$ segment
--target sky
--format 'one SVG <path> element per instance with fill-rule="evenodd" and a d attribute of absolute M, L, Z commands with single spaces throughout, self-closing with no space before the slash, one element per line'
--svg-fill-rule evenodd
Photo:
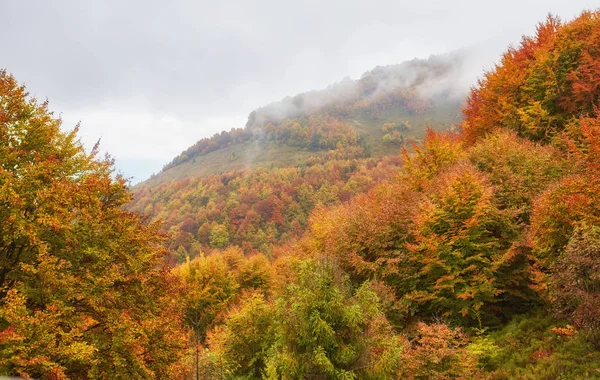
<path fill-rule="evenodd" d="M 39 100 L 49 99 L 51 109 L 63 119 L 63 129 L 70 130 L 80 121 L 81 142 L 89 149 L 100 139 L 101 149 L 115 157 L 117 170 L 136 183 L 157 172 L 175 156 L 200 139 L 221 131 L 244 126 L 248 115 L 254 109 L 295 94 L 325 87 L 346 77 L 357 78 L 374 67 L 461 50 L 468 53 L 467 77 L 474 83 L 484 70 L 491 69 L 509 44 L 517 45 L 522 35 L 530 35 L 549 12 L 569 20 L 584 10 L 598 8 L 597 0 L 510 0 L 498 1 L 476 0 L 371 0 L 315 1 L 255 0 L 251 1 L 57 0 L 0 0 L 0 67 L 10 71 Z"/>

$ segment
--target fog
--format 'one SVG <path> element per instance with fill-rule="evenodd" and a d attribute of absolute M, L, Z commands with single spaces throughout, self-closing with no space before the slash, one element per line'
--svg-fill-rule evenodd
<path fill-rule="evenodd" d="M 273 102 L 252 112 L 246 125 L 262 126 L 270 122 L 277 123 L 286 118 L 295 118 L 307 115 L 333 104 L 353 104 L 359 100 L 371 100 L 399 89 L 412 89 L 418 97 L 429 99 L 438 97 L 453 98 L 460 102 L 466 97 L 470 88 L 476 77 L 473 70 L 469 70 L 468 65 L 470 54 L 465 51 L 456 51 L 448 54 L 430 57 L 426 59 L 415 59 L 394 65 L 378 66 L 371 70 L 366 72 L 357 80 L 348 77 L 321 90 L 315 90 L 286 97 L 280 101 Z"/>
<path fill-rule="evenodd" d="M 244 126 L 251 111 L 289 96 L 326 88 L 335 83 L 333 93 L 345 94 L 365 72 L 418 58 L 441 57 L 460 57 L 460 65 L 453 65 L 446 75 L 421 84 L 420 91 L 455 89 L 461 94 L 486 69 L 490 69 L 509 44 L 517 44 L 523 34 L 533 34 L 536 25 L 549 11 L 567 19 L 598 5 L 594 1 L 572 0 L 483 2 L 474 0 L 374 1 L 317 1 L 285 2 L 270 0 L 251 1 L 131 1 L 22 0 L 0 2 L 0 65 L 26 84 L 33 96 L 50 100 L 51 108 L 61 115 L 65 129 L 70 129 L 80 120 L 82 141 L 89 149 L 101 138 L 101 148 L 115 156 L 117 168 L 136 182 L 144 179 L 194 142 L 222 130 Z M 326 98 L 305 98 L 301 107 L 320 105 Z M 377 86 L 396 85 L 395 80 L 412 81 L 409 72 Z"/>

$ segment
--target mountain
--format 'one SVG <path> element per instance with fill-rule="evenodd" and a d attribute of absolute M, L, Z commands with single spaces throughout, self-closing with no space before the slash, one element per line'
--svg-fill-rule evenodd
<path fill-rule="evenodd" d="M 399 171 L 401 148 L 424 137 L 427 127 L 444 131 L 459 122 L 464 93 L 451 79 L 459 76 L 462 57 L 456 54 L 376 68 L 366 73 L 358 80 L 346 79 L 323 90 L 304 93 L 268 105 L 252 112 L 245 127 L 223 132 L 197 142 L 164 167 L 162 172 L 134 188 L 134 199 L 128 209 L 150 216 L 152 220 L 161 220 L 164 231 L 168 231 L 171 237 L 168 245 L 173 253 L 172 260 L 176 263 L 214 249 L 238 245 L 247 254 L 254 252 L 270 253 L 273 247 L 302 235 L 307 227 L 310 214 L 317 207 L 339 204 L 367 191 Z"/>
<path fill-rule="evenodd" d="M 140 184 L 135 188 L 151 187 L 168 181 L 261 167 L 266 168 L 304 165 L 310 157 L 325 157 L 328 151 L 341 148 L 361 147 L 362 151 L 353 153 L 354 157 L 381 157 L 391 154 L 397 154 L 402 143 L 411 139 L 421 139 L 428 125 L 435 130 L 447 129 L 461 121 L 460 107 L 466 95 L 466 89 L 456 84 L 464 61 L 459 53 L 442 56 L 433 56 L 426 60 L 418 59 L 391 66 L 378 67 L 364 74 L 357 81 L 347 78 L 322 90 L 307 92 L 275 102 L 251 112 L 245 127 L 221 132 L 197 142 L 166 165 L 160 173 Z M 396 123 L 398 128 L 391 127 L 384 131 L 382 125 Z"/>

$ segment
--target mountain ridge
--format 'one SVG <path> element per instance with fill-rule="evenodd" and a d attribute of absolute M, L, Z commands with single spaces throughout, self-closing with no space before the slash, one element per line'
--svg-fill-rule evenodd
<path fill-rule="evenodd" d="M 398 64 L 376 67 L 355 80 L 348 77 L 321 90 L 308 91 L 270 103 L 251 112 L 245 127 L 217 133 L 211 137 L 199 140 L 164 166 L 161 172 L 138 184 L 133 188 L 142 188 L 188 177 L 204 176 L 236 170 L 304 165 L 312 157 L 325 157 L 330 150 L 337 150 L 340 142 L 345 149 L 349 145 L 362 147 L 365 151 L 355 157 L 380 157 L 398 153 L 399 141 L 384 143 L 384 133 L 380 128 L 387 123 L 408 123 L 413 128 L 394 134 L 396 140 L 418 140 L 423 136 L 427 126 L 437 130 L 447 129 L 461 121 L 460 108 L 467 91 L 454 83 L 451 78 L 458 77 L 465 58 L 458 53 L 423 59 L 415 59 Z M 352 135 L 355 142 L 348 143 L 343 136 L 332 136 L 332 124 L 339 129 L 347 129 L 340 134 Z M 303 138 L 293 136 L 293 128 L 305 130 L 295 133 Z"/>

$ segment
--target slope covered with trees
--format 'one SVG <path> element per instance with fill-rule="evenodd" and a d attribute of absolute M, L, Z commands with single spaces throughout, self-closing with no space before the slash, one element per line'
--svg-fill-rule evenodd
<path fill-rule="evenodd" d="M 466 90 L 455 83 L 454 79 L 459 76 L 464 59 L 459 53 L 445 56 L 434 56 L 425 60 L 417 59 L 400 64 L 376 68 L 366 73 L 358 80 L 347 78 L 323 90 L 304 93 L 275 102 L 250 113 L 246 127 L 231 129 L 200 140 L 165 165 L 162 171 L 137 187 L 153 186 L 176 179 L 216 174 L 245 169 L 280 167 L 304 164 L 309 156 L 324 157 L 328 151 L 351 148 L 355 157 L 380 157 L 397 153 L 397 144 L 387 144 L 383 137 L 388 133 L 381 130 L 384 123 L 410 124 L 415 127 L 398 133 L 397 139 L 421 139 L 427 126 L 437 129 L 445 129 L 460 122 L 460 106 L 466 95 Z"/>
<path fill-rule="evenodd" d="M 271 247 L 300 236 L 305 231 L 309 215 L 315 207 L 337 204 L 367 191 L 378 183 L 393 177 L 398 170 L 400 150 L 403 144 L 423 138 L 427 125 L 435 129 L 445 129 L 458 121 L 459 105 L 465 94 L 448 80 L 461 67 L 461 55 L 450 55 L 376 68 L 355 81 L 348 78 L 323 90 L 304 93 L 252 111 L 245 128 L 233 129 L 199 141 L 166 165 L 161 173 L 134 187 L 135 197 L 129 209 L 162 221 L 164 230 L 170 234 L 169 248 L 174 252 L 172 260 L 181 262 L 186 256 L 195 257 L 202 251 L 234 245 L 241 246 L 246 253 L 256 250 L 270 254 Z"/>
<path fill-rule="evenodd" d="M 250 277 L 263 279 L 250 289 L 240 286 L 198 342 L 209 349 L 198 356 L 198 368 L 208 378 L 217 374 L 232 378 L 537 378 L 600 378 L 600 357 L 598 311 L 598 258 L 600 117 L 597 112 L 599 88 L 592 83 L 600 76 L 598 44 L 600 13 L 588 11 L 565 25 L 552 16 L 538 27 L 538 33 L 504 55 L 501 64 L 486 75 L 468 98 L 462 132 L 428 132 L 425 141 L 404 154 L 401 174 L 344 203 L 313 211 L 306 235 L 274 251 L 273 259 Z M 223 260 L 236 278 L 238 270 L 229 250 L 183 264 L 182 269 L 208 260 Z M 249 264 L 243 264 L 246 277 Z"/>
<path fill-rule="evenodd" d="M 163 221 L 162 227 L 171 237 L 168 245 L 175 254 L 174 261 L 183 261 L 186 256 L 195 257 L 203 251 L 235 245 L 242 247 L 246 253 L 258 250 L 266 254 L 271 251 L 271 247 L 302 235 L 306 227 L 309 215 L 315 207 L 336 204 L 348 200 L 353 196 L 367 191 L 378 183 L 391 177 L 398 171 L 399 157 L 388 157 L 384 159 L 335 159 L 340 151 L 331 151 L 326 160 L 310 159 L 307 166 L 246 171 L 236 171 L 208 177 L 191 178 L 157 186 L 143 188 L 136 192 L 129 209 L 142 213 Z"/>
<path fill-rule="evenodd" d="M 304 166 L 229 173 L 140 189 L 132 208 L 164 217 L 173 241 L 163 243 L 180 251 L 182 263 L 165 270 L 159 228 L 122 208 L 129 198 L 121 180 L 110 177 L 110 163 L 85 155 L 72 134 L 62 133 L 44 106 L 25 99 L 24 89 L 3 72 L 1 114 L 2 277 L 0 320 L 0 373 L 36 378 L 354 379 L 513 379 L 600 378 L 600 103 L 600 48 L 600 12 L 586 12 L 566 24 L 552 16 L 538 26 L 537 33 L 503 55 L 501 62 L 472 89 L 464 109 L 462 129 L 451 131 L 429 131 L 398 159 L 368 160 L 342 155 L 353 143 L 314 157 Z M 391 135 L 407 125 L 388 121 L 377 129 Z"/>

